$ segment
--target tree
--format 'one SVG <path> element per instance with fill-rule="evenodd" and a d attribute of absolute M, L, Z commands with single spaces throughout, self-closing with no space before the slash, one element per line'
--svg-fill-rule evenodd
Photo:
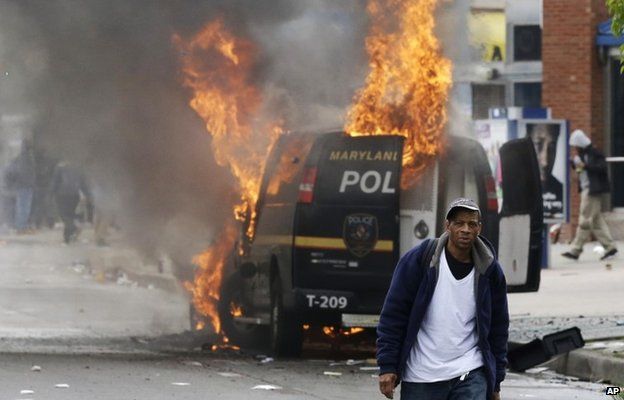
<path fill-rule="evenodd" d="M 610 13 L 612 16 L 612 30 L 614 35 L 617 36 L 624 34 L 624 0 L 605 0 Z M 620 48 L 620 53 L 624 56 L 624 43 Z M 624 72 L 624 63 L 621 70 Z"/>

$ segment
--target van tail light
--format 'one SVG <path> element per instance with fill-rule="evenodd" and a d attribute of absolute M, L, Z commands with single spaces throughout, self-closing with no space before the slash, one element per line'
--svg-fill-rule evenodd
<path fill-rule="evenodd" d="M 317 168 L 307 168 L 304 172 L 302 180 L 299 186 L 299 192 L 298 199 L 299 203 L 311 203 L 313 200 L 314 187 L 316 179 L 317 173 Z"/>
<path fill-rule="evenodd" d="M 487 207 L 488 211 L 490 211 L 498 213 L 498 202 L 496 190 L 496 185 L 493 177 L 489 175 L 486 179 L 487 203 Z"/>

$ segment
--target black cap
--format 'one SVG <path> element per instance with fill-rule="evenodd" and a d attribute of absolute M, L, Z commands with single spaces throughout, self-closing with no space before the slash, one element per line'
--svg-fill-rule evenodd
<path fill-rule="evenodd" d="M 448 220 L 450 214 L 453 209 L 458 208 L 463 208 L 472 211 L 478 212 L 480 217 L 480 210 L 478 206 L 472 199 L 466 198 L 457 198 L 451 202 L 448 208 L 446 215 L 446 219 Z"/>

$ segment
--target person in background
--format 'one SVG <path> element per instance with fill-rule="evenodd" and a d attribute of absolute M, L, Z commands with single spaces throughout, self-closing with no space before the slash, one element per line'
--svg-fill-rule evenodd
<path fill-rule="evenodd" d="M 506 373 L 509 320 L 505 277 L 495 255 L 493 247 L 481 234 L 481 211 L 474 201 L 461 197 L 450 203 L 446 216 L 446 231 L 436 241 L 426 241 L 404 255 L 396 267 L 380 316 L 377 332 L 377 362 L 380 368 L 379 387 L 382 394 L 391 399 L 395 388 L 401 382 L 401 400 L 500 400 L 500 385 Z"/>
<path fill-rule="evenodd" d="M 34 192 L 36 179 L 35 164 L 33 153 L 32 142 L 24 138 L 20 153 L 9 165 L 5 174 L 5 178 L 8 189 L 15 191 L 16 195 L 15 216 L 14 220 L 16 229 L 18 234 L 30 233 L 29 221 L 31 213 L 33 196 Z"/>
<path fill-rule="evenodd" d="M 54 226 L 56 214 L 54 208 L 54 202 L 50 193 L 51 183 L 56 163 L 55 159 L 48 155 L 46 151 L 38 146 L 35 146 L 34 155 L 36 166 L 36 171 L 35 186 L 32 209 L 31 220 L 34 226 L 39 229 L 46 225 L 49 229 Z"/>
<path fill-rule="evenodd" d="M 64 225 L 63 238 L 65 243 L 69 243 L 77 238 L 78 232 L 76 224 L 76 210 L 81 198 L 81 194 L 85 198 L 88 211 L 93 209 L 92 195 L 84 174 L 75 166 L 67 162 L 60 162 L 55 169 L 52 180 L 51 192 L 55 199 L 59 213 Z M 92 215 L 88 215 L 87 219 L 92 221 Z"/>
<path fill-rule="evenodd" d="M 588 242 L 593 234 L 605 249 L 601 260 L 614 256 L 618 251 L 609 229 L 601 213 L 601 195 L 610 191 L 606 160 L 603 154 L 592 145 L 591 141 L 582 130 L 575 130 L 571 135 L 569 141 L 572 159 L 571 163 L 579 178 L 579 190 L 581 196 L 578 227 L 570 250 L 561 255 L 567 258 L 577 260 L 582 252 L 584 244 Z"/>

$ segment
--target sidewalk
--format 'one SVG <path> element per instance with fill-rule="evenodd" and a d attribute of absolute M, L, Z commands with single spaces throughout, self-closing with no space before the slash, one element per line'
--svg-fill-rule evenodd
<path fill-rule="evenodd" d="M 174 275 L 170 262 L 155 262 L 147 260 L 136 251 L 124 243 L 119 233 L 114 231 L 110 232 L 109 246 L 97 246 L 94 242 L 93 230 L 89 225 L 82 231 L 77 241 L 67 245 L 62 242 L 62 229 L 59 225 L 52 229 L 43 229 L 31 234 L 18 235 L 9 231 L 5 228 L 0 231 L 0 249 L 5 257 L 20 260 L 19 254 L 29 252 L 29 259 L 35 258 L 45 259 L 59 265 L 71 265 L 76 272 L 81 272 L 92 275 L 96 281 L 116 281 L 120 284 L 132 284 L 142 287 L 152 287 L 170 291 L 180 290 L 180 285 Z"/>
<path fill-rule="evenodd" d="M 511 321 L 510 330 L 510 342 L 524 343 L 547 334 L 575 326 L 581 329 L 582 335 L 588 343 L 584 349 L 576 350 L 547 364 L 558 372 L 593 381 L 600 380 L 624 384 L 624 344 L 620 345 L 624 336 L 624 242 L 618 241 L 618 247 L 620 252 L 611 260 L 599 261 L 600 255 L 593 251 L 597 243 L 587 244 L 579 260 L 575 261 L 561 257 L 561 253 L 569 249 L 567 245 L 556 244 L 550 247 L 551 259 L 550 268 L 542 270 L 540 290 L 535 293 L 512 293 L 508 295 Z"/>

